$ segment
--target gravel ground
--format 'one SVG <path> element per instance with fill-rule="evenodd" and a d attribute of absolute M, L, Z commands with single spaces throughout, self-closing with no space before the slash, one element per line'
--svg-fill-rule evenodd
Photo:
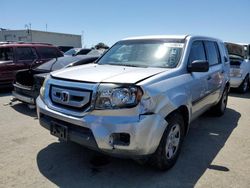
<path fill-rule="evenodd" d="M 166 172 L 160 172 L 149 167 L 139 165 L 131 160 L 113 158 L 102 155 L 84 148 L 76 144 L 70 143 L 59 143 L 57 139 L 49 134 L 49 132 L 40 126 L 36 117 L 35 110 L 31 110 L 24 104 L 16 102 L 10 106 L 8 103 L 11 97 L 10 93 L 1 91 L 0 96 L 0 187 L 108 187 L 199 187 L 249 187 L 250 185 L 250 114 L 250 93 L 243 95 L 234 93 L 230 94 L 227 111 L 223 117 L 219 118 L 211 117 L 207 113 L 192 123 L 190 131 L 185 140 L 180 157 L 176 165 L 170 170 Z"/>

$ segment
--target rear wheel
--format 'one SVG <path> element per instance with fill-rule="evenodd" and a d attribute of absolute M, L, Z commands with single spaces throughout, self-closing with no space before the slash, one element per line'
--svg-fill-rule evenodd
<path fill-rule="evenodd" d="M 224 113 L 226 109 L 228 98 L 228 88 L 227 86 L 224 90 L 220 100 L 211 110 L 212 113 L 217 116 L 222 116 Z"/>
<path fill-rule="evenodd" d="M 152 158 L 152 164 L 156 167 L 161 170 L 165 170 L 169 169 L 174 166 L 176 162 L 179 155 L 184 136 L 184 122 L 183 117 L 178 113 L 174 113 L 176 114 L 172 114 L 169 118 L 167 118 L 168 125 L 163 135 L 159 145 L 153 157 Z"/>
<path fill-rule="evenodd" d="M 247 75 L 241 84 L 238 89 L 241 93 L 246 93 L 247 89 L 248 91 L 249 85 L 249 76 Z"/>

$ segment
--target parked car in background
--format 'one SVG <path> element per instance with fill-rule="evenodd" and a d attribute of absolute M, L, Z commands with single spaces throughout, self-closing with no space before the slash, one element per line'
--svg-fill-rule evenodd
<path fill-rule="evenodd" d="M 80 55 L 84 55 L 88 54 L 91 50 L 92 49 L 82 48 L 71 48 L 71 49 L 65 52 L 64 55 L 67 56 L 73 56 Z"/>
<path fill-rule="evenodd" d="M 249 45 L 245 44 L 227 43 L 229 42 L 225 43 L 228 50 L 229 55 L 230 59 L 230 87 L 233 88 L 237 88 L 241 93 L 245 93 L 249 88 L 250 76 L 250 69 L 249 50 Z"/>
<path fill-rule="evenodd" d="M 21 71 L 17 72 L 15 81 L 14 82 L 13 87 L 14 85 L 14 90 L 12 93 L 15 98 L 20 101 L 24 102 L 28 104 L 35 104 L 35 99 L 38 97 L 40 89 L 46 76 L 47 76 L 49 72 L 55 71 L 64 68 L 81 65 L 95 62 L 99 57 L 100 56 L 77 55 L 79 56 L 70 56 L 55 58 L 35 68 Z"/>
<path fill-rule="evenodd" d="M 40 91 L 40 95 L 37 99 L 37 112 L 40 124 L 60 140 L 76 142 L 92 149 L 110 154 L 137 159 L 147 159 L 159 169 L 164 170 L 171 168 L 175 163 L 179 155 L 184 138 L 189 129 L 190 122 L 209 109 L 216 115 L 220 116 L 224 114 L 226 108 L 229 88 L 229 58 L 224 43 L 217 39 L 206 37 L 186 35 L 184 36 L 154 36 L 130 38 L 119 41 L 110 49 L 95 63 L 78 67 L 74 67 L 50 73 L 46 78 Z"/>
<path fill-rule="evenodd" d="M 59 50 L 63 52 L 64 53 L 69 50 L 75 47 L 71 46 L 57 46 Z"/>
<path fill-rule="evenodd" d="M 13 42 L 4 42 L 0 44 L 0 87 L 4 87 L 12 85 L 12 83 L 15 77 L 16 72 L 23 69 L 28 69 L 34 67 L 36 67 L 44 63 L 53 58 L 58 57 L 62 57 L 63 55 L 58 48 L 54 46 L 49 44 L 39 43 L 33 43 Z"/>
<path fill-rule="evenodd" d="M 64 53 L 64 56 L 70 56 L 85 55 L 101 55 L 107 50 L 103 49 L 84 49 L 78 48 L 80 49 L 73 48 L 75 49 L 72 49 Z"/>

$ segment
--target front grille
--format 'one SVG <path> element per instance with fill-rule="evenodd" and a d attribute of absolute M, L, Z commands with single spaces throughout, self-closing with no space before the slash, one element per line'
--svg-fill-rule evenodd
<path fill-rule="evenodd" d="M 50 88 L 50 98 L 54 106 L 56 106 L 60 108 L 65 108 L 68 110 L 80 111 L 84 111 L 90 106 L 92 94 L 92 91 L 78 88 L 64 87 L 55 85 L 51 85 Z"/>

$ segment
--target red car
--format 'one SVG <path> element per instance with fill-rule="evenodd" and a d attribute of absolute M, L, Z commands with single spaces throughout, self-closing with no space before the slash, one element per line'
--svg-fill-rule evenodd
<path fill-rule="evenodd" d="M 59 57 L 63 56 L 62 52 L 56 47 L 52 45 L 48 44 L 40 43 L 32 43 L 12 42 L 2 42 L 4 43 L 0 43 L 0 87 L 12 86 L 11 85 L 15 77 L 16 72 L 19 70 L 32 68 L 42 64 L 53 58 Z"/>

